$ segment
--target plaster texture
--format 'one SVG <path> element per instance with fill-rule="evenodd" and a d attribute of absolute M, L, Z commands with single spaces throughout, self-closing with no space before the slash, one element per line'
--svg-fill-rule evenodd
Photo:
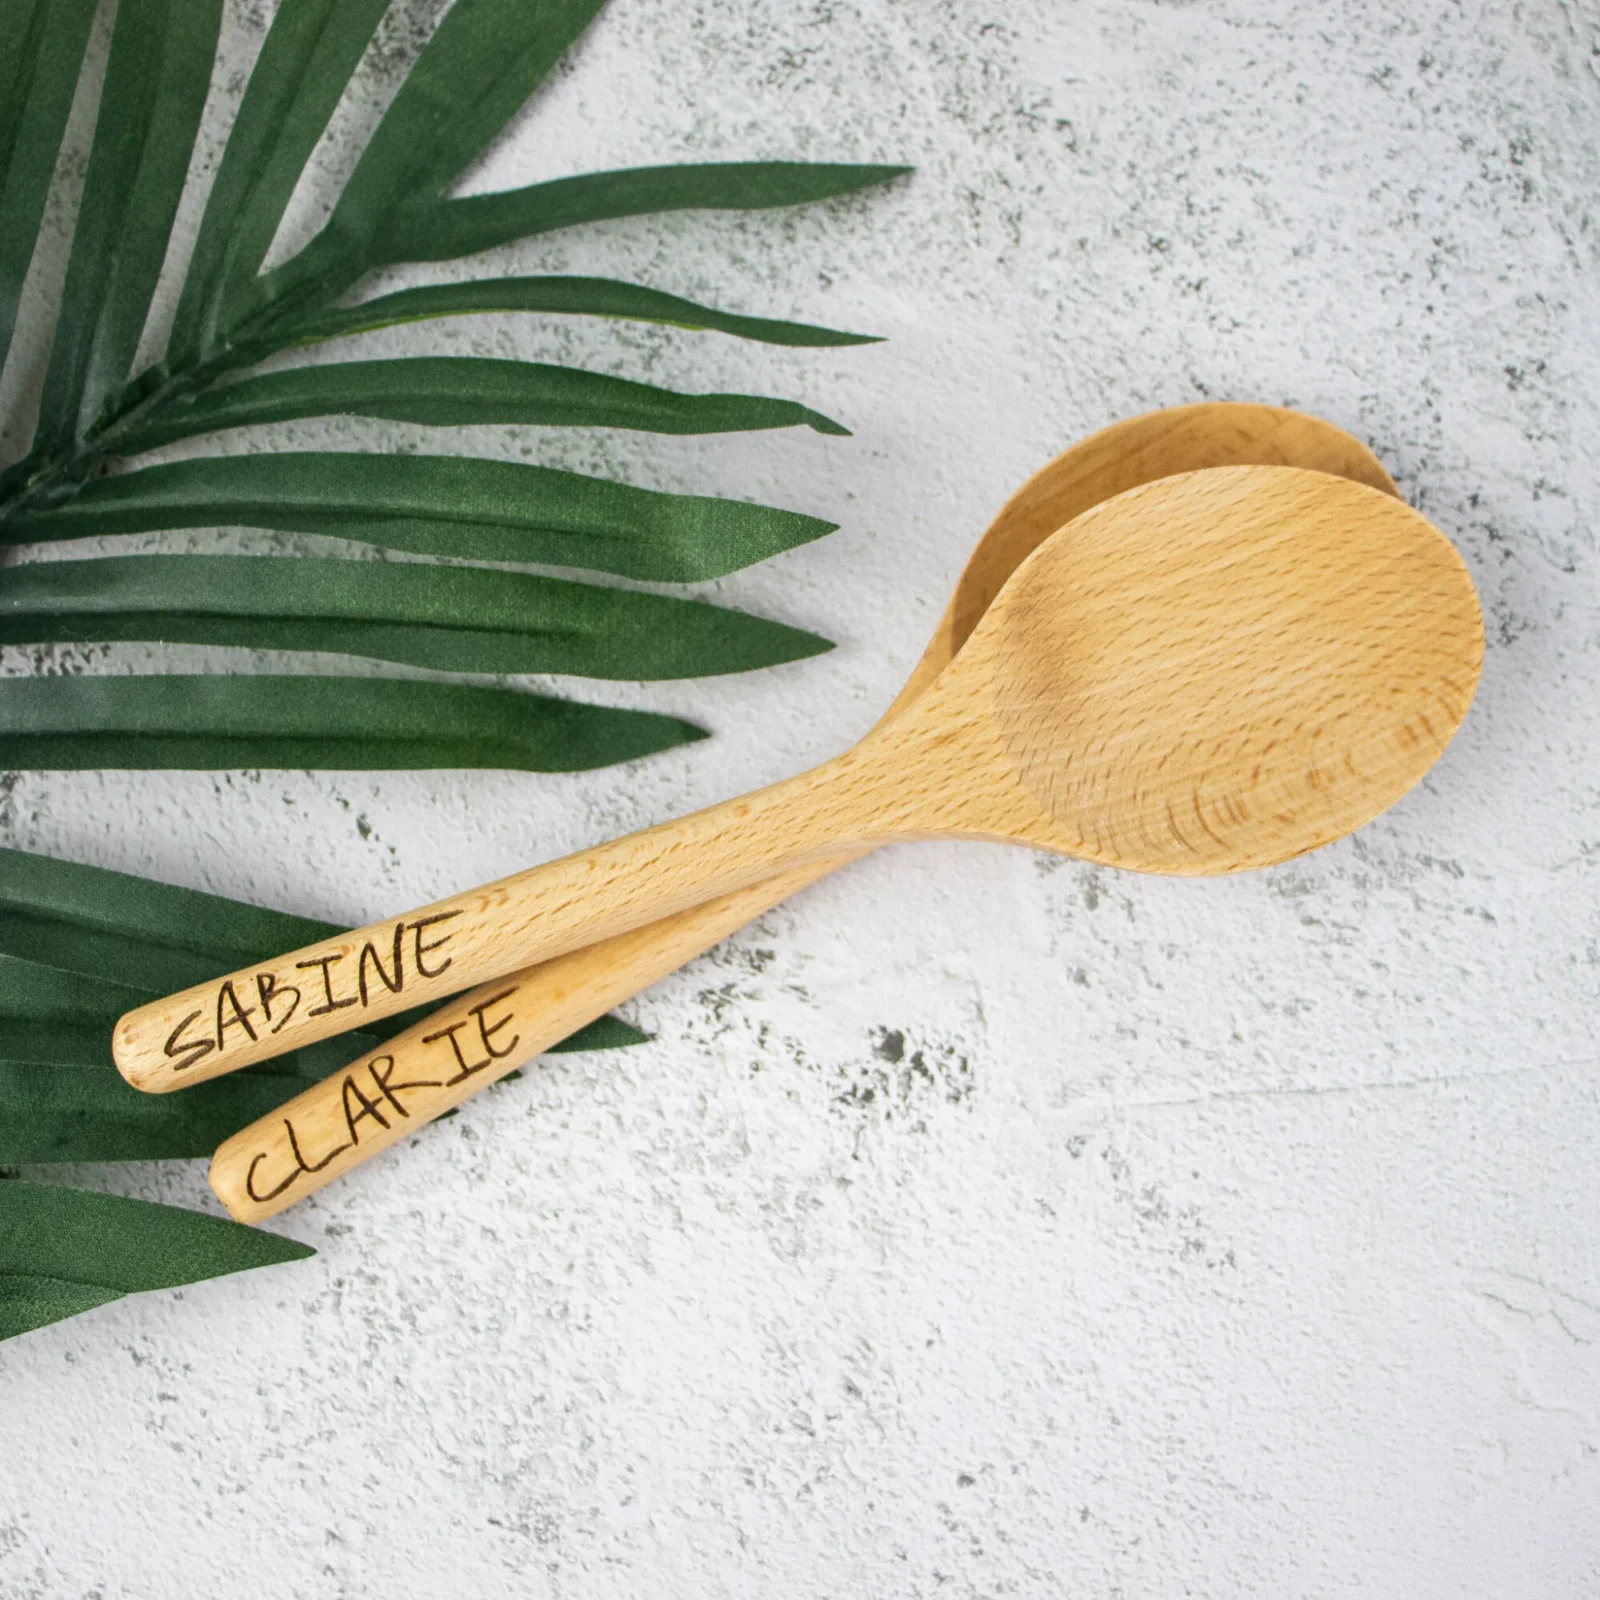
<path fill-rule="evenodd" d="M 1145 880 L 993 846 L 897 847 L 807 893 L 629 1007 L 656 1042 L 628 1052 L 552 1058 L 276 1224 L 320 1250 L 314 1261 L 119 1304 L 0 1347 L 0 1596 L 629 1597 L 1380 1596 L 1569 1600 L 1600 1594 L 1600 1051 L 1600 696 L 1595 534 L 1600 428 L 1600 12 L 1592 0 L 1193 0 L 678 0 L 617 0 L 467 187 L 679 158 L 908 159 L 917 175 L 881 193 L 792 212 L 640 218 L 497 252 L 493 266 L 625 276 L 732 308 L 887 334 L 877 348 L 795 353 L 665 330 L 509 317 L 438 323 L 372 339 L 371 351 L 520 353 L 690 387 L 788 394 L 847 421 L 851 440 L 792 433 L 695 440 L 481 428 L 453 447 L 832 514 L 837 535 L 704 590 L 837 638 L 832 655 L 744 679 L 576 691 L 697 716 L 712 742 L 593 775 L 25 774 L 4 782 L 3 840 L 354 923 L 797 771 L 862 734 L 908 672 L 974 539 L 1013 485 L 1076 437 L 1130 412 L 1213 396 L 1291 403 L 1367 438 L 1415 504 L 1456 538 L 1482 590 L 1490 647 L 1476 708 L 1430 779 L 1358 836 L 1282 868 L 1223 882 Z M 282 244 L 311 232 L 420 23 L 387 35 L 373 93 L 348 105 Z M 212 1207 L 199 1163 L 35 1174 Z M 349 421 L 224 440 L 234 450 L 323 442 L 438 449 L 429 430 Z M 48 670 L 145 671 L 220 655 L 126 647 L 42 653 Z M 210 117 L 236 101 L 265 8 L 234 3 Z M 220 531 L 131 546 L 275 548 L 265 535 Z M 41 653 L 6 649 L 0 671 L 34 671 Z"/>

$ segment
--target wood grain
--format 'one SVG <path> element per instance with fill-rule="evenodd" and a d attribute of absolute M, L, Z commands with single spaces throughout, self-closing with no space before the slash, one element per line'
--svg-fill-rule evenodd
<path fill-rule="evenodd" d="M 237 1220 L 257 1222 L 277 1213 L 534 1058 L 569 1033 L 674 971 L 799 889 L 858 856 L 838 853 L 707 903 L 481 986 L 332 1076 L 223 1143 L 210 1166 L 212 1186 Z M 1198 468 L 1237 464 L 1297 465 L 1326 471 L 1396 494 L 1386 471 L 1363 445 L 1329 423 L 1288 410 L 1235 403 L 1207 403 L 1129 418 L 1086 439 L 1048 463 L 1012 496 L 981 539 L 922 658 L 884 720 L 912 702 L 948 663 L 1007 579 L 1048 534 L 1091 506 L 1144 482 Z"/>

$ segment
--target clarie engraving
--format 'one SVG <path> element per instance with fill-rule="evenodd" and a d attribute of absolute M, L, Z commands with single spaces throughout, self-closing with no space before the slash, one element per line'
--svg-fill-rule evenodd
<path fill-rule="evenodd" d="M 218 985 L 213 1005 L 190 1012 L 172 1030 L 163 1047 L 174 1073 L 182 1073 L 225 1046 L 227 1028 L 242 1029 L 251 1041 L 278 1034 L 306 1003 L 305 1017 L 312 1018 L 354 1006 L 366 1011 L 376 996 L 403 994 L 406 985 L 408 945 L 412 975 L 427 980 L 437 979 L 452 965 L 452 957 L 438 954 L 451 939 L 451 931 L 432 931 L 462 913 L 459 909 L 395 922 L 391 938 L 364 942 L 351 969 L 335 970 L 347 957 L 341 952 L 297 962 L 291 980 L 270 969 L 253 973 L 254 994 L 246 984 L 243 997 L 231 978 Z"/>
<path fill-rule="evenodd" d="M 392 1045 L 406 1055 L 405 1071 L 435 1071 L 446 1075 L 395 1079 L 399 1068 L 392 1050 L 365 1058 L 337 1074 L 339 1114 L 333 1116 L 335 1142 L 327 1150 L 307 1152 L 293 1116 L 282 1117 L 283 1141 L 254 1153 L 246 1173 L 245 1188 L 250 1200 L 261 1205 L 282 1196 L 305 1175 L 319 1173 L 362 1142 L 397 1136 L 414 1114 L 401 1096 L 427 1090 L 440 1091 L 425 1110 L 430 1117 L 445 1108 L 448 1092 L 509 1057 L 519 1044 L 520 1034 L 503 1037 L 516 1021 L 514 1012 L 504 1004 L 518 992 L 515 985 L 471 1006 L 458 1021 L 405 1048 L 409 1034 Z M 325 1122 L 330 1085 L 326 1081 L 307 1093 L 315 1098 L 314 1121 Z M 281 1175 L 260 1171 L 277 1153 L 287 1168 Z"/>

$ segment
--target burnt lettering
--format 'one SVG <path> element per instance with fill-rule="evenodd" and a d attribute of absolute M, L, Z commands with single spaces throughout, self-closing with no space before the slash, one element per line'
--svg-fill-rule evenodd
<path fill-rule="evenodd" d="M 258 1204 L 267 1202 L 284 1193 L 303 1174 L 313 1174 L 324 1169 L 357 1142 L 353 1137 L 349 1143 L 337 1146 L 319 1162 L 313 1164 L 306 1161 L 300 1149 L 296 1132 L 292 1121 L 285 1117 L 284 1126 L 295 1164 L 289 1175 L 273 1188 L 263 1193 L 256 1190 L 255 1183 L 256 1173 L 261 1163 L 267 1159 L 267 1151 L 258 1152 L 247 1170 L 245 1188 L 250 1198 Z"/>
<path fill-rule="evenodd" d="M 470 1008 L 467 1017 L 423 1039 L 425 1045 L 448 1039 L 458 1069 L 452 1078 L 394 1081 L 398 1067 L 393 1054 L 378 1054 L 363 1064 L 374 1090 L 369 1095 L 357 1080 L 356 1070 L 345 1073 L 339 1090 L 348 1139 L 315 1163 L 306 1161 L 292 1120 L 284 1118 L 284 1126 L 294 1163 L 287 1175 L 270 1189 L 257 1189 L 257 1173 L 271 1153 L 263 1150 L 254 1156 L 246 1172 L 245 1191 L 256 1204 L 268 1203 L 285 1193 L 303 1175 L 316 1174 L 361 1142 L 360 1123 L 370 1119 L 386 1132 L 393 1129 L 384 1107 L 408 1120 L 411 1114 L 400 1097 L 404 1092 L 454 1086 L 511 1054 L 520 1040 L 517 1034 L 501 1045 L 497 1039 L 516 1020 L 513 1011 L 491 1018 L 486 1014 L 518 992 L 515 985 Z M 210 1040 L 179 1041 L 178 1035 L 201 1015 L 197 1011 L 184 1019 L 167 1044 L 169 1055 L 180 1049 L 194 1050 L 193 1061 L 215 1047 Z M 469 1061 L 458 1034 L 469 1028 L 469 1021 L 476 1024 L 477 1044 L 483 1052 L 482 1059 Z M 269 998 L 275 998 L 283 992 L 269 982 L 262 1008 L 270 1018 Z"/>
<path fill-rule="evenodd" d="M 357 1085 L 353 1076 L 347 1073 L 341 1086 L 342 1105 L 347 1129 L 352 1144 L 359 1143 L 358 1123 L 368 1117 L 377 1122 L 380 1128 L 387 1130 L 390 1125 L 383 1115 L 377 1102 L 369 1098 Z M 358 1111 L 353 1110 L 353 1102 L 362 1108 Z"/>
<path fill-rule="evenodd" d="M 469 1061 L 458 1035 L 468 1024 L 465 1018 L 425 1038 L 421 1041 L 426 1044 L 448 1039 L 459 1070 L 441 1086 L 449 1087 L 457 1084 L 489 1067 L 495 1061 L 510 1055 L 518 1043 L 520 1036 L 515 1034 L 505 1044 L 497 1046 L 494 1038 L 515 1021 L 512 1012 L 491 1020 L 484 1015 L 488 1009 L 500 1004 L 517 992 L 517 986 L 513 986 L 468 1009 L 469 1015 L 477 1024 L 478 1039 L 474 1054 L 481 1048 L 482 1059 Z"/>
<path fill-rule="evenodd" d="M 227 980 L 221 986 L 218 993 L 216 1012 L 216 1037 L 218 1049 L 226 1046 L 225 1031 L 227 1026 L 241 1026 L 253 1042 L 258 1036 L 249 1019 L 255 1008 L 242 1007 L 234 988 L 232 980 Z"/>
<path fill-rule="evenodd" d="M 497 1049 L 493 1042 L 494 1035 L 501 1032 L 514 1022 L 514 1013 L 510 1013 L 492 1022 L 487 1021 L 484 1014 L 490 1007 L 498 1005 L 517 992 L 517 986 L 513 986 L 470 1008 L 470 1012 L 477 1020 L 482 1045 L 492 1059 L 502 1059 L 512 1052 L 519 1041 L 519 1035 L 515 1035 L 502 1047 Z"/>
<path fill-rule="evenodd" d="M 292 1122 L 285 1118 L 285 1126 L 294 1156 L 301 1170 L 309 1174 L 321 1171 L 354 1143 L 338 1146 L 320 1161 L 314 1164 L 306 1163 L 298 1144 L 297 1138 Z"/>
<path fill-rule="evenodd" d="M 446 933 L 431 941 L 424 942 L 422 930 L 460 915 L 460 911 L 456 910 L 420 918 L 409 924 L 413 934 L 413 964 L 420 977 L 431 979 L 439 977 L 451 966 L 453 958 L 447 957 L 435 968 L 429 968 L 424 959 L 425 955 L 437 950 L 449 941 L 451 935 Z"/>
<path fill-rule="evenodd" d="M 406 924 L 402 921 L 395 924 L 392 958 L 393 978 L 385 972 L 381 959 L 371 942 L 364 942 L 358 962 L 358 987 L 361 1006 L 369 1005 L 367 970 L 370 962 L 378 978 L 390 993 L 400 993 L 403 987 L 402 945 Z"/>
<path fill-rule="evenodd" d="M 279 984 L 274 973 L 257 973 L 255 981 L 260 1005 L 265 1020 L 272 1024 L 271 1031 L 274 1035 L 292 1018 L 300 1002 L 302 991 L 296 986 Z M 275 1022 L 273 1012 L 274 1001 L 281 1002 L 283 996 L 288 996 L 288 1009 Z"/>
<path fill-rule="evenodd" d="M 203 1014 L 198 1009 L 185 1016 L 172 1031 L 165 1043 L 164 1050 L 167 1057 L 174 1058 L 172 1066 L 174 1072 L 184 1071 L 212 1052 L 216 1048 L 214 1040 L 208 1037 L 200 1039 L 183 1039 L 179 1036 Z"/>
<path fill-rule="evenodd" d="M 457 1075 L 445 1081 L 445 1087 L 461 1082 L 489 1065 L 492 1058 L 487 1056 L 476 1064 L 469 1064 L 463 1052 L 457 1033 L 468 1024 L 463 1019 L 432 1035 L 424 1036 L 422 1043 L 429 1044 L 448 1038 L 459 1068 Z"/>
<path fill-rule="evenodd" d="M 245 1183 L 246 1192 L 250 1199 L 259 1204 L 273 1200 L 286 1191 L 299 1177 L 304 1168 L 297 1166 L 279 1184 L 264 1192 L 258 1192 L 255 1186 L 256 1173 L 259 1167 L 267 1158 L 267 1152 L 261 1151 L 254 1156 L 247 1171 Z"/>
<path fill-rule="evenodd" d="M 296 963 L 298 969 L 320 968 L 325 996 L 325 1003 L 308 1011 L 308 1017 L 323 1015 L 336 1010 L 356 1005 L 358 1000 L 353 996 L 343 999 L 335 999 L 331 983 L 330 969 L 333 964 L 343 959 L 343 952 L 337 953 Z"/>
<path fill-rule="evenodd" d="M 402 1117 L 409 1117 L 410 1113 L 398 1097 L 399 1092 L 427 1087 L 443 1087 L 441 1080 L 417 1080 L 398 1083 L 391 1082 L 396 1066 L 393 1056 L 385 1054 L 374 1057 L 367 1064 L 367 1069 L 377 1089 Z M 380 1071 L 380 1063 L 385 1070 Z"/>

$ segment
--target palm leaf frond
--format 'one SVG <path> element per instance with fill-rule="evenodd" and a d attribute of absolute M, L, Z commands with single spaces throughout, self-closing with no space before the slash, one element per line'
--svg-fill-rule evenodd
<path fill-rule="evenodd" d="M 683 329 L 716 331 L 759 342 L 798 347 L 836 347 L 880 342 L 877 336 L 848 333 L 806 324 L 738 315 L 707 307 L 671 294 L 615 280 L 588 277 L 540 276 L 466 281 L 401 290 L 346 308 L 337 308 L 299 320 L 296 343 L 308 343 L 369 332 L 420 320 L 478 314 L 518 312 L 592 316 L 654 323 Z"/>
<path fill-rule="evenodd" d="M 400 359 L 343 362 L 260 375 L 208 391 L 154 419 L 122 446 L 134 454 L 195 435 L 240 427 L 343 414 L 445 426 L 494 424 L 608 427 L 681 434 L 751 431 L 802 425 L 824 434 L 849 436 L 844 426 L 795 402 L 738 394 L 685 394 L 607 375 L 547 364 L 476 357 L 412 357 Z"/>
<path fill-rule="evenodd" d="M 7 682 L 0 697 L 0 768 L 73 770 L 194 768 L 368 770 L 443 768 L 497 768 L 546 772 L 582 770 L 629 761 L 705 737 L 705 731 L 679 718 L 470 685 L 386 679 L 264 674 L 231 676 L 186 674 L 18 678 Z"/>
<path fill-rule="evenodd" d="M 405 206 L 374 244 L 386 262 L 442 260 L 472 254 L 562 228 L 608 220 L 680 210 L 757 210 L 808 203 L 852 193 L 906 174 L 910 169 L 900 166 L 773 162 L 674 165 L 589 173 L 507 191 Z"/>
<path fill-rule="evenodd" d="M 59 449 L 85 437 L 106 403 L 128 377 L 168 245 L 208 87 L 221 18 L 221 0 L 120 0 L 49 369 L 46 375 L 36 436 L 39 448 Z"/>
<path fill-rule="evenodd" d="M 696 677 L 747 671 L 814 655 L 831 647 L 819 636 L 735 610 L 628 589 L 473 567 L 271 557 L 145 556 L 32 564 L 11 570 L 0 592 L 0 643 L 155 641 L 326 652 L 336 640 L 338 653 L 461 673 L 514 674 L 549 673 L 634 681 Z"/>
<path fill-rule="evenodd" d="M 213 348 L 227 336 L 228 321 L 245 303 L 300 176 L 388 6 L 388 0 L 305 0 L 279 6 L 254 66 L 209 194 L 178 304 L 168 352 L 169 365 L 178 370 L 197 364 L 201 348 Z"/>
<path fill-rule="evenodd" d="M 424 554 L 572 567 L 655 582 L 696 582 L 716 578 L 834 531 L 835 523 L 756 504 L 656 492 L 556 469 L 468 457 L 327 452 L 283 452 L 257 456 L 207 457 L 149 467 L 93 481 L 72 498 L 43 511 L 17 515 L 3 531 L 15 541 L 36 542 L 222 524 L 331 535 Z"/>
<path fill-rule="evenodd" d="M 699 164 L 583 174 L 497 194 L 456 197 L 451 191 L 602 9 L 605 0 L 454 0 L 379 121 L 322 227 L 298 253 L 264 271 L 293 196 L 387 10 L 387 0 L 280 0 L 247 82 L 180 276 L 172 238 L 215 68 L 222 0 L 117 0 L 67 264 L 37 303 L 59 302 L 31 447 L 0 475 L 0 546 L 222 525 L 321 534 L 431 557 L 550 565 L 646 582 L 689 583 L 724 576 L 833 531 L 822 517 L 731 499 L 675 494 L 536 465 L 454 456 L 308 450 L 143 459 L 165 445 L 270 423 L 345 414 L 446 428 L 477 424 L 626 428 L 670 434 L 805 426 L 829 435 L 848 431 L 810 406 L 758 395 L 679 393 L 601 373 L 534 363 L 417 357 L 251 372 L 278 352 L 427 318 L 508 312 L 625 318 L 792 347 L 851 346 L 871 337 L 708 307 L 658 289 L 604 278 L 524 276 L 412 287 L 362 300 L 368 278 L 389 263 L 457 258 L 557 229 L 688 208 L 757 210 L 842 196 L 896 176 L 906 168 L 776 162 Z M 827 640 L 737 611 L 581 580 L 424 562 L 181 554 L 11 564 L 0 569 L 0 644 L 150 640 L 351 656 L 455 672 L 649 679 L 750 670 L 815 654 Z M 109 1060 L 109 1024 L 129 1006 L 335 931 L 324 925 L 87 867 L 0 851 L 0 1163 L 194 1157 L 411 1018 L 172 1096 L 146 1096 L 126 1087 Z M 0 768 L 585 768 L 640 758 L 705 736 L 692 721 L 480 684 L 300 673 L 0 678 Z M 148 1288 L 305 1254 L 298 1245 L 169 1208 L 9 1180 L 0 1183 L 0 1338 Z M 0 39 L 0 358 L 46 341 L 12 339 L 75 96 L 84 92 L 99 0 L 15 0 Z M 173 321 L 161 359 L 136 372 L 139 349 L 159 346 L 158 284 L 172 270 Z M 605 1018 L 568 1041 L 570 1048 L 612 1048 L 643 1036 Z"/>
<path fill-rule="evenodd" d="M 98 0 L 24 0 L 10 12 L 0 33 L 0 224 L 0 362 L 4 361 L 10 346 L 21 292 L 48 197 L 50 184 L 96 10 Z"/>
<path fill-rule="evenodd" d="M 615 376 L 532 362 L 423 356 L 249 373 L 246 369 L 281 349 L 428 317 L 515 310 L 633 318 L 799 347 L 867 342 L 867 336 L 715 310 L 647 287 L 603 279 L 528 277 L 410 288 L 353 306 L 340 304 L 370 271 L 396 259 L 438 259 L 566 226 L 683 208 L 769 208 L 842 195 L 900 174 L 902 167 L 777 162 L 693 164 L 586 174 L 498 194 L 451 198 L 449 191 L 602 8 L 603 0 L 454 0 L 383 114 L 321 231 L 283 265 L 261 272 L 291 195 L 386 10 L 383 0 L 282 0 L 254 65 L 202 213 L 163 361 L 141 374 L 132 372 L 187 174 L 212 71 L 222 0 L 119 0 L 33 448 L 0 478 L 0 545 L 225 525 L 337 536 L 435 557 L 560 565 L 648 581 L 687 582 L 722 576 L 833 531 L 833 522 L 769 506 L 658 491 L 545 467 L 467 457 L 320 452 L 213 455 L 149 466 L 138 458 L 174 442 L 253 426 L 342 415 L 454 427 L 480 424 L 625 428 L 675 435 L 802 426 L 830 435 L 849 430 L 805 404 L 757 395 L 681 393 Z M 608 674 L 728 670 L 793 658 L 801 636 L 742 631 L 738 648 L 713 647 L 704 608 L 672 612 L 681 646 L 639 660 L 633 621 L 652 607 L 558 591 L 575 607 L 574 643 L 553 652 L 547 610 L 529 628 L 423 629 L 424 616 L 455 616 L 463 578 L 427 571 L 365 582 L 404 584 L 357 621 L 334 606 L 312 607 L 279 567 L 236 569 L 273 580 L 259 606 L 241 605 L 235 581 L 207 557 L 183 555 L 161 569 L 172 599 L 160 609 L 147 592 L 153 567 L 118 559 L 91 582 L 83 573 L 9 576 L 11 640 L 161 636 L 428 663 L 568 660 Z M 34 0 L 0 56 L 0 81 L 13 89 L 0 120 L 8 226 L 0 250 L 0 314 L 25 271 L 94 8 L 84 0 Z M 90 716 L 50 764 L 76 767 L 116 740 L 105 715 L 171 701 L 149 687 L 42 691 L 0 683 L 0 744 L 14 763 L 47 759 L 46 730 L 22 734 L 48 702 L 51 718 Z M 229 739 L 154 737 L 142 719 L 117 746 L 117 761 L 221 760 Z M 390 741 L 385 766 L 408 748 L 433 763 L 410 735 Z M 95 621 L 74 602 L 93 589 Z M 596 626 L 623 630 L 611 651 Z"/>
<path fill-rule="evenodd" d="M 12 1337 L 137 1292 L 178 1286 L 251 1268 L 308 1257 L 315 1252 L 297 1242 L 221 1219 L 143 1201 L 12 1180 L 0 1183 L 0 1338 Z"/>

